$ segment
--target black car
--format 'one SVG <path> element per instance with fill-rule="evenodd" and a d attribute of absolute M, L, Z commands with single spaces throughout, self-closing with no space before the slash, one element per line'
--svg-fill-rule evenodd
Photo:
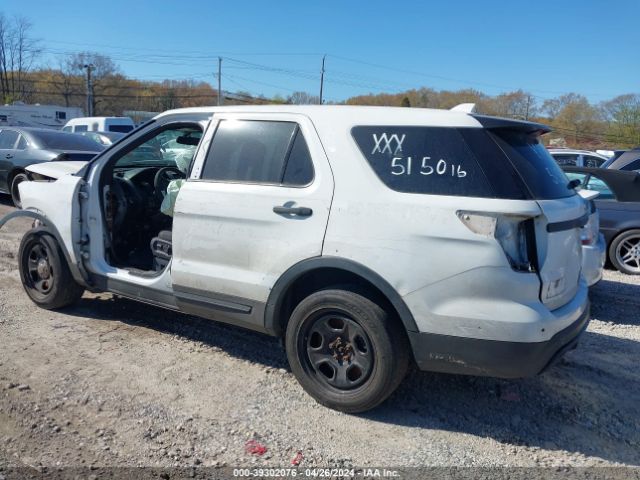
<path fill-rule="evenodd" d="M 582 189 L 597 191 L 600 195 L 594 200 L 600 215 L 600 230 L 605 237 L 608 247 L 607 251 L 608 259 L 615 268 L 624 273 L 636 275 L 640 274 L 640 172 L 597 168 L 573 167 L 562 167 L 566 174 L 571 180 L 576 179 L 580 180 Z"/>
<path fill-rule="evenodd" d="M 25 167 L 34 164 L 56 160 L 89 160 L 105 148 L 92 140 L 75 134 L 46 129 L 15 127 L 1 127 L 0 132 L 0 193 L 9 193 L 15 205 L 19 207 L 20 203 L 18 184 L 28 178 L 25 172 Z"/>

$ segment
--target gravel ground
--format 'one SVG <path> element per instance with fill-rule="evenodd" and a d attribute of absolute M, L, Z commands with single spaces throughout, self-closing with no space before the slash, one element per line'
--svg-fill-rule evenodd
<path fill-rule="evenodd" d="M 104 466 L 290 466 L 296 457 L 301 466 L 585 466 L 640 465 L 640 279 L 609 271 L 592 292 L 592 321 L 578 348 L 540 377 L 515 381 L 412 372 L 396 393 L 377 410 L 361 415 L 346 415 L 321 407 L 305 394 L 288 369 L 283 349 L 276 340 L 236 328 L 156 308 L 106 294 L 86 294 L 77 306 L 57 312 L 44 311 L 31 303 L 22 289 L 15 259 L 20 238 L 30 223 L 14 221 L 0 232 L 0 474 L 9 467 Z M 262 455 L 246 452 L 250 439 L 267 449 Z M 0 206 L 0 216 L 12 210 L 4 197 Z"/>

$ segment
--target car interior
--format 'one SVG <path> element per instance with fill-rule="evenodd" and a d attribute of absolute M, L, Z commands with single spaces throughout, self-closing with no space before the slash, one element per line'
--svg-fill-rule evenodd
<path fill-rule="evenodd" d="M 173 206 L 180 183 L 176 181 L 185 179 L 190 165 L 203 132 L 199 126 L 191 125 L 175 125 L 154 133 L 132 149 L 114 159 L 105 169 L 103 175 L 102 198 L 107 235 L 107 262 L 113 266 L 127 269 L 130 273 L 142 276 L 154 276 L 163 271 L 172 256 L 172 222 Z M 173 193 L 168 195 L 167 190 L 171 183 Z"/>

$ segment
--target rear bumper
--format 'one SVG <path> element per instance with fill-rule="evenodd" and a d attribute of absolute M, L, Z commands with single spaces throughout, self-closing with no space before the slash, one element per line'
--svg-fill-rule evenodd
<path fill-rule="evenodd" d="M 408 332 L 417 366 L 422 370 L 459 374 L 508 378 L 517 378 L 533 376 L 541 372 L 568 351 L 576 347 L 580 335 L 587 327 L 590 316 L 590 310 L 588 305 L 578 319 L 545 342 L 513 342 L 489 340 L 416 332 Z"/>
<path fill-rule="evenodd" d="M 606 255 L 606 245 L 604 236 L 599 233 L 598 242 L 593 245 L 582 245 L 582 273 L 589 287 L 592 286 L 602 279 L 603 271 Z"/>

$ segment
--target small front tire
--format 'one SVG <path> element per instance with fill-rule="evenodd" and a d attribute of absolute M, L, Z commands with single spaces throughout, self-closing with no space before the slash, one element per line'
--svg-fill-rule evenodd
<path fill-rule="evenodd" d="M 26 233 L 21 242 L 19 252 L 19 270 L 24 289 L 33 302 L 45 309 L 58 309 L 74 304 L 83 294 L 84 288 L 75 281 L 70 271 L 66 260 L 56 239 L 48 233 L 35 229 Z"/>
<path fill-rule="evenodd" d="M 384 401 L 398 386 L 406 374 L 409 362 L 409 346 L 401 325 L 386 311 L 367 297 L 349 290 L 330 289 L 316 292 L 301 301 L 292 314 L 286 330 L 286 349 L 289 362 L 295 376 L 305 390 L 320 403 L 330 408 L 349 413 L 363 412 L 372 409 Z"/>

